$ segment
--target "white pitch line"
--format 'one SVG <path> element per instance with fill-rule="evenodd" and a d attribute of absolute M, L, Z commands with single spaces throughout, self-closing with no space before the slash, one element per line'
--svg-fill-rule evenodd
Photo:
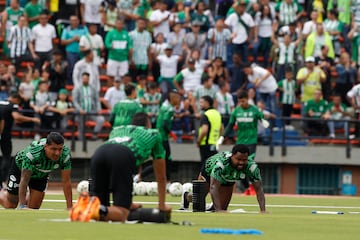
<path fill-rule="evenodd" d="M 306 205 L 287 205 L 271 204 L 267 204 L 266 207 L 281 208 L 328 208 L 335 209 L 339 208 L 348 209 L 360 209 L 360 206 L 326 206 Z M 256 207 L 259 205 L 257 204 L 229 204 L 229 206 L 234 207 Z M 43 199 L 45 200 L 42 202 L 48 202 L 65 203 L 65 200 Z M 152 205 L 159 204 L 156 202 L 141 202 L 135 201 L 136 203 Z M 180 202 L 166 202 L 166 204 L 173 205 L 180 205 Z"/>

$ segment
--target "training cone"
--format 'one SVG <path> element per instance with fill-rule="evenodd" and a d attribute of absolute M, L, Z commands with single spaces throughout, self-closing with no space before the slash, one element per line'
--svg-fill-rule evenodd
<path fill-rule="evenodd" d="M 256 195 L 256 192 L 252 184 L 250 184 L 248 189 L 245 190 L 244 195 L 250 195 L 248 196 L 252 195 L 250 196 Z"/>

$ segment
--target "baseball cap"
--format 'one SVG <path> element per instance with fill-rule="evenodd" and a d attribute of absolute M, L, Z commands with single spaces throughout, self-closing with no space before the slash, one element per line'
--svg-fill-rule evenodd
<path fill-rule="evenodd" d="M 117 82 L 121 82 L 121 78 L 118 76 L 116 77 L 115 77 L 114 81 Z"/>
<path fill-rule="evenodd" d="M 312 56 L 310 56 L 306 58 L 305 62 L 315 62 L 315 58 Z"/>
<path fill-rule="evenodd" d="M 68 93 L 69 92 L 65 89 L 63 88 L 59 90 L 59 95 L 62 94 L 63 94 L 67 95 Z"/>

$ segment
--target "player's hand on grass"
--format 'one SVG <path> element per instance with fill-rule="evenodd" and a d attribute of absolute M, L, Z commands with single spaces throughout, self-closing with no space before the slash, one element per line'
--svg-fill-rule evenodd
<path fill-rule="evenodd" d="M 162 206 L 159 205 L 159 210 L 162 211 L 167 212 L 171 212 L 172 210 L 171 206 L 166 204 L 165 204 Z"/>

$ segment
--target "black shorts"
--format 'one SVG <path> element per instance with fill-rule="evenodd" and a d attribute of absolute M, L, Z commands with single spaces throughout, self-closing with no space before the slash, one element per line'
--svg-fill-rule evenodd
<path fill-rule="evenodd" d="M 10 168 L 8 177 L 7 190 L 10 194 L 17 195 L 18 195 L 21 176 L 21 171 L 16 164 L 14 158 L 12 158 L 12 163 Z M 47 177 L 35 179 L 31 178 L 28 185 L 30 189 L 42 192 L 45 192 L 47 188 L 48 180 L 48 175 Z"/>
<path fill-rule="evenodd" d="M 104 144 L 96 150 L 91 160 L 91 175 L 93 180 L 92 187 L 94 195 L 98 196 L 102 204 L 108 206 L 110 205 L 110 193 L 113 192 L 113 205 L 123 207 L 129 209 L 132 202 L 133 178 L 133 174 L 137 172 L 136 165 L 136 160 L 133 153 L 128 147 L 118 144 Z"/>

